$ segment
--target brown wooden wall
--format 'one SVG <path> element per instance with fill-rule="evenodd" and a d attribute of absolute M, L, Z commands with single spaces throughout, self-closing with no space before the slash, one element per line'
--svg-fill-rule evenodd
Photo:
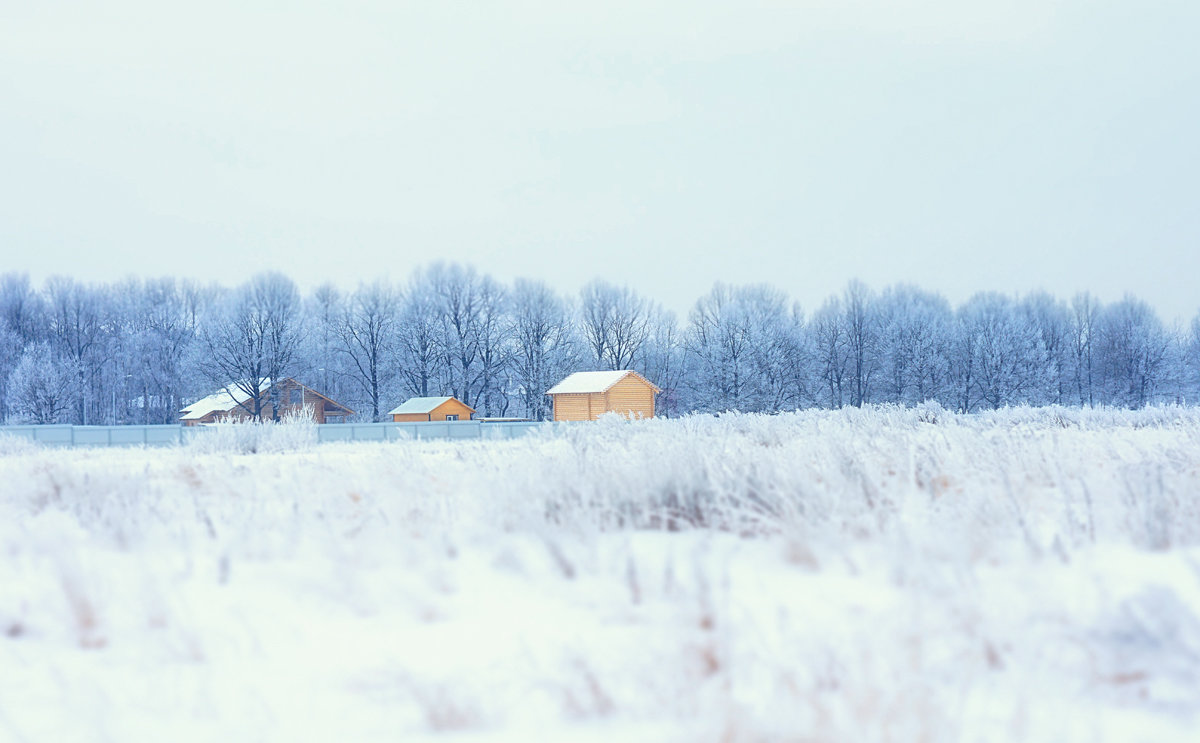
<path fill-rule="evenodd" d="M 581 421 L 594 420 L 603 409 L 602 394 L 563 394 L 552 395 L 555 421 Z"/>
<path fill-rule="evenodd" d="M 654 393 L 652 389 L 639 379 L 631 375 L 622 379 L 606 391 L 605 409 L 632 418 L 654 418 Z"/>
<path fill-rule="evenodd" d="M 326 399 L 289 380 L 280 383 L 280 412 L 281 418 L 302 413 L 307 409 L 311 410 L 313 422 L 322 424 L 327 422 L 326 407 L 329 403 Z M 187 425 L 217 422 L 242 421 L 250 419 L 251 415 L 238 405 L 230 411 L 216 411 L 196 421 L 188 421 Z M 273 419 L 273 410 L 269 391 L 263 395 L 262 420 L 269 421 Z M 345 422 L 346 415 L 330 417 L 333 422 Z M 299 392 L 299 398 L 293 403 L 293 391 Z"/>
<path fill-rule="evenodd" d="M 558 421 L 584 421 L 595 420 L 601 415 L 607 412 L 615 412 L 626 417 L 639 418 L 654 418 L 654 390 L 637 377 L 627 376 L 611 387 L 607 392 L 570 394 L 566 393 L 552 395 L 554 410 L 553 420 Z"/>
<path fill-rule="evenodd" d="M 430 413 L 392 414 L 393 422 L 412 422 L 445 421 L 447 415 L 458 415 L 458 420 L 463 421 L 471 420 L 473 411 L 467 406 L 456 399 L 451 399 L 438 406 Z"/>

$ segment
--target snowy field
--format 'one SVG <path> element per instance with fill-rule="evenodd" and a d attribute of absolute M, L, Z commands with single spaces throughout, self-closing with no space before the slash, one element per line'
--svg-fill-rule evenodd
<path fill-rule="evenodd" d="M 934 408 L 874 410 L 584 424 L 517 441 L 313 445 L 307 427 L 228 430 L 177 449 L 57 450 L 0 441 L 0 741 L 1055 741 L 1195 741 L 1200 716 L 1200 412 L 1170 408 L 1131 412 L 1018 409 L 962 418 Z"/>

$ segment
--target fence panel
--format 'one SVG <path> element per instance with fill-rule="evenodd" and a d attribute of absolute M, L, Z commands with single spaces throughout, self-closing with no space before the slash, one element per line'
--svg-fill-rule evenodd
<path fill-rule="evenodd" d="M 319 443 L 356 441 L 373 442 L 410 440 L 504 440 L 518 438 L 554 425 L 547 422 L 506 421 L 502 422 L 458 421 L 452 422 L 325 424 L 315 426 Z M 209 426 L 153 425 L 105 426 L 76 426 L 56 424 L 52 425 L 32 425 L 0 426 L 0 435 L 8 435 L 51 446 L 166 446 L 183 444 L 212 430 Z"/>
<path fill-rule="evenodd" d="M 37 426 L 33 427 L 33 440 L 39 443 L 51 445 L 69 446 L 74 444 L 74 431 L 72 426 L 68 425 L 53 425 L 51 426 Z"/>
<path fill-rule="evenodd" d="M 72 430 L 73 434 L 72 445 L 77 446 L 107 446 L 111 444 L 110 435 L 108 427 L 98 426 L 75 426 Z"/>

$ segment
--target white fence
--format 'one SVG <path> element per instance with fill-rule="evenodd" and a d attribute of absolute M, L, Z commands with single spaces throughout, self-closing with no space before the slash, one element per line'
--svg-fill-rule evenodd
<path fill-rule="evenodd" d="M 318 443 L 356 441 L 391 441 L 407 439 L 481 439 L 488 440 L 517 438 L 554 424 L 539 422 L 510 422 L 459 421 L 452 422 L 328 424 L 315 425 Z M 8 435 L 51 446 L 161 446 L 182 444 L 215 428 L 211 426 L 151 425 L 100 426 L 47 425 L 0 426 L 0 436 Z"/>
<path fill-rule="evenodd" d="M 317 426 L 318 441 L 322 443 L 340 441 L 386 441 L 406 438 L 419 439 L 505 439 L 516 438 L 553 424 L 538 422 L 505 422 L 458 421 L 454 422 L 363 423 L 359 424 L 326 424 Z"/>

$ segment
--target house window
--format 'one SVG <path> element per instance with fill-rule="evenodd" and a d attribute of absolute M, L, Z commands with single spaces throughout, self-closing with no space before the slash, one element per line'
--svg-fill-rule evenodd
<path fill-rule="evenodd" d="M 459 417 L 458 414 L 447 414 L 445 418 L 446 421 L 458 421 Z"/>
<path fill-rule="evenodd" d="M 290 400 L 291 404 L 297 405 L 302 403 L 302 390 L 295 388 L 290 391 Z"/>

